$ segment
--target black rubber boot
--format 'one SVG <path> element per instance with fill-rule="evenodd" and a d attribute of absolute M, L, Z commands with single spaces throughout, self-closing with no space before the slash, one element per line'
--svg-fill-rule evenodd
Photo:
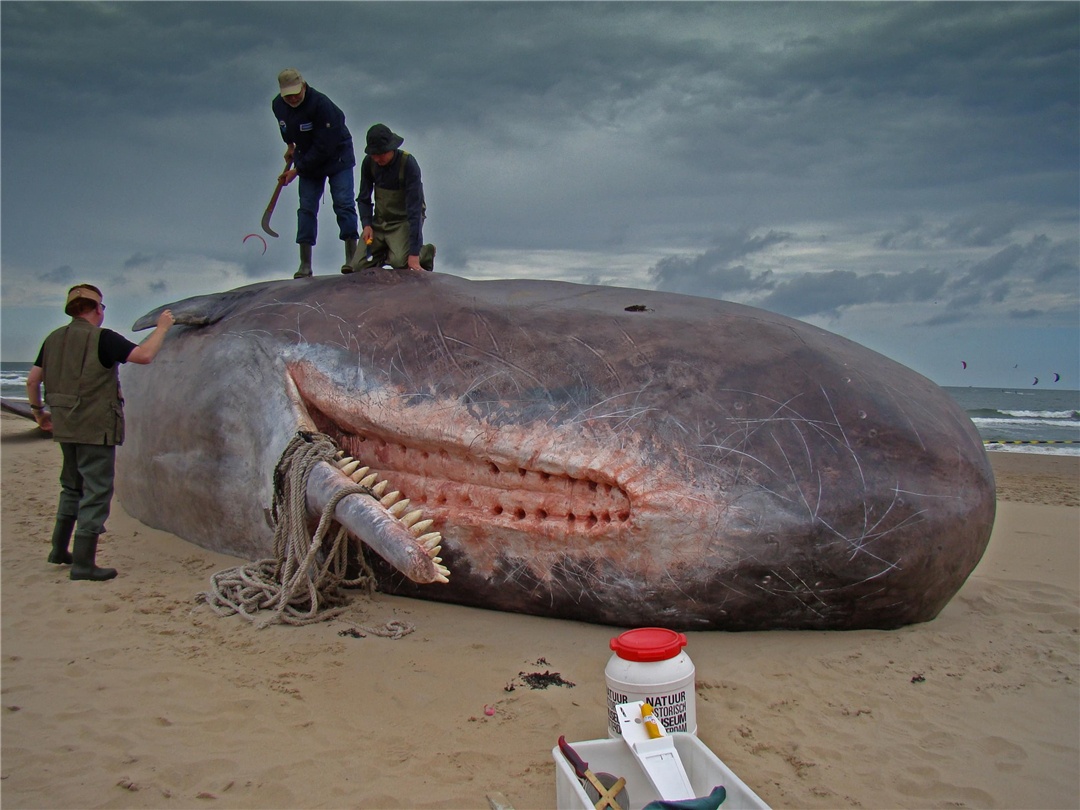
<path fill-rule="evenodd" d="M 74 559 L 69 551 L 69 545 L 76 522 L 75 518 L 57 517 L 52 534 L 52 549 L 47 559 L 49 563 L 60 565 L 71 564 Z"/>
<path fill-rule="evenodd" d="M 434 267 L 434 260 L 436 252 L 436 247 L 432 244 L 424 244 L 421 249 L 419 255 L 419 263 L 424 270 L 433 271 Z"/>
<path fill-rule="evenodd" d="M 299 244 L 301 262 L 299 268 L 294 274 L 294 278 L 302 278 L 311 277 L 313 274 L 311 260 L 312 262 L 312 245 L 308 244 Z"/>
<path fill-rule="evenodd" d="M 341 273 L 346 274 L 353 272 L 352 261 L 355 255 L 358 243 L 358 239 L 347 239 L 345 242 L 345 262 L 341 268 Z"/>
<path fill-rule="evenodd" d="M 98 535 L 90 532 L 76 531 L 74 535 L 73 557 L 74 559 L 70 573 L 70 580 L 81 580 L 102 581 L 109 580 L 117 576 L 117 569 L 107 568 L 100 568 L 96 566 L 96 554 L 98 539 Z"/>

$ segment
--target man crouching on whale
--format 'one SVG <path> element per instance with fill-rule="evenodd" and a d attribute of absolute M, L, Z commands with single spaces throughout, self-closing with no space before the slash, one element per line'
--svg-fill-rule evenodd
<path fill-rule="evenodd" d="M 62 452 L 61 490 L 48 563 L 71 564 L 70 580 L 105 581 L 118 575 L 115 569 L 97 567 L 95 562 L 98 538 L 104 531 L 112 499 L 116 446 L 124 442 L 123 398 L 120 391 L 118 369 L 121 363 L 149 364 L 157 354 L 174 319 L 170 310 L 162 311 L 150 336 L 138 346 L 112 330 L 101 328 L 105 309 L 101 291 L 93 285 L 81 284 L 70 288 L 64 312 L 73 318 L 69 324 L 52 332 L 45 340 L 27 379 L 27 395 L 38 427 L 52 433 Z M 50 412 L 45 412 L 40 392 L 43 381 Z M 74 530 L 73 552 L 67 551 Z"/>

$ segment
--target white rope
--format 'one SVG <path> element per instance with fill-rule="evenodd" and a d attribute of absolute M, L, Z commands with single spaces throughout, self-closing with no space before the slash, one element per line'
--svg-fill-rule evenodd
<path fill-rule="evenodd" d="M 365 494 L 376 498 L 369 487 L 349 486 L 336 491 L 322 512 L 314 536 L 308 533 L 306 498 L 307 481 L 311 471 L 321 460 L 333 463 L 337 449 L 325 434 L 301 431 L 289 442 L 274 472 L 274 494 L 271 513 L 275 526 L 272 558 L 220 571 L 211 577 L 211 589 L 198 595 L 197 600 L 205 602 L 219 616 L 240 615 L 254 623 L 258 611 L 273 611 L 256 625 L 259 629 L 272 624 L 306 625 L 336 617 L 348 607 L 349 596 L 341 592 L 342 586 L 363 586 L 369 595 L 374 592 L 374 576 L 364 557 L 362 545 L 358 556 L 362 571 L 356 579 L 346 580 L 348 533 L 340 526 L 330 551 L 318 563 L 318 556 L 331 525 L 336 505 L 342 498 L 352 494 Z M 391 628 L 389 622 L 384 632 L 368 630 L 374 634 L 397 638 L 413 629 Z"/>

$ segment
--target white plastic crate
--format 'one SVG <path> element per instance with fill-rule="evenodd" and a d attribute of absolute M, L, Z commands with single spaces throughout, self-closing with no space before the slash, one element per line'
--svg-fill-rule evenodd
<path fill-rule="evenodd" d="M 768 810 L 768 806 L 748 787 L 703 743 L 694 735 L 687 733 L 671 733 L 671 737 L 693 788 L 697 796 L 707 796 L 715 786 L 723 785 L 727 791 L 727 797 L 719 810 Z M 574 742 L 569 744 L 588 765 L 592 773 L 605 772 L 626 778 L 626 788 L 630 807 L 623 810 L 640 810 L 648 803 L 660 798 L 625 742 L 621 738 Z M 593 810 L 593 805 L 572 767 L 556 746 L 551 750 L 556 766 L 556 801 L 558 810 Z"/>

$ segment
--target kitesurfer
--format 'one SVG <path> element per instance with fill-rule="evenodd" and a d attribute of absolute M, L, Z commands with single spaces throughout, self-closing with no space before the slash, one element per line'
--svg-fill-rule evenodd
<path fill-rule="evenodd" d="M 345 262 L 352 260 L 359 239 L 357 213 L 353 199 L 355 158 L 352 137 L 346 125 L 344 114 L 328 97 L 308 85 L 297 70 L 291 68 L 281 71 L 278 78 L 280 94 L 273 99 L 272 106 L 282 138 L 288 147 L 285 153 L 285 161 L 292 161 L 293 167 L 287 169 L 277 178 L 285 186 L 300 176 L 297 238 L 300 250 L 300 265 L 293 277 L 299 278 L 312 276 L 312 248 L 316 242 L 319 204 L 328 178 L 341 240 L 345 242 Z"/>
<path fill-rule="evenodd" d="M 357 201 L 360 219 L 363 225 L 363 238 L 370 247 L 365 258 L 358 253 L 340 269 L 344 273 L 387 264 L 396 269 L 406 268 L 432 270 L 436 246 L 423 243 L 422 228 L 426 210 L 420 167 L 414 156 L 398 148 L 405 140 L 380 123 L 372 126 L 367 132 L 365 154 L 360 170 L 360 189 Z M 374 212 L 371 204 L 374 192 Z"/>
<path fill-rule="evenodd" d="M 149 364 L 157 354 L 174 319 L 170 310 L 164 310 L 158 317 L 155 330 L 138 346 L 112 330 L 101 328 L 105 309 L 101 291 L 91 284 L 78 284 L 69 290 L 64 312 L 72 318 L 70 323 L 52 332 L 45 340 L 27 379 L 27 394 L 35 420 L 43 430 L 51 430 L 62 451 L 61 489 L 48 563 L 71 564 L 70 579 L 102 581 L 116 577 L 116 569 L 96 567 L 98 536 L 104 532 L 113 493 L 115 448 L 124 441 L 123 399 L 120 392 L 118 370 L 120 363 Z M 46 412 L 42 403 L 41 386 L 43 382 L 50 411 Z M 73 551 L 67 551 L 74 531 Z"/>

